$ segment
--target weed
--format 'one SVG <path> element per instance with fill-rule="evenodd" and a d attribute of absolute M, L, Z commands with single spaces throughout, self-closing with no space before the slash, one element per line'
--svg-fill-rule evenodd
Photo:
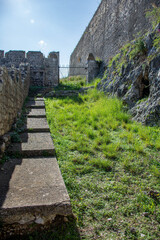
<path fill-rule="evenodd" d="M 158 7 L 155 5 L 153 5 L 153 9 L 146 12 L 146 17 L 149 18 L 152 24 L 152 25 L 154 29 L 159 22 L 160 22 L 160 7 Z"/>
<path fill-rule="evenodd" d="M 11 133 L 11 141 L 14 143 L 20 143 L 21 141 L 20 135 L 16 132 L 12 132 L 14 133 Z"/>
<path fill-rule="evenodd" d="M 129 57 L 131 61 L 133 59 L 140 54 L 143 55 L 145 55 L 147 51 L 144 41 L 143 42 L 142 38 L 139 38 L 139 40 L 138 38 L 132 46 L 132 49 L 129 53 Z"/>
<path fill-rule="evenodd" d="M 0 160 L 0 164 L 3 164 L 10 159 L 9 156 L 8 156 L 4 154 Z"/>
<path fill-rule="evenodd" d="M 160 32 L 158 32 L 155 36 L 153 46 L 154 44 L 154 46 L 159 52 L 160 48 Z"/>
<path fill-rule="evenodd" d="M 95 60 L 99 63 L 103 62 L 102 61 L 102 59 L 98 57 L 96 57 Z"/>

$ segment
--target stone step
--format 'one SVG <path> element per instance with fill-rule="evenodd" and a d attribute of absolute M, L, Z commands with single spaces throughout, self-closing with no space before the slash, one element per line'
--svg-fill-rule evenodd
<path fill-rule="evenodd" d="M 54 156 L 55 154 L 55 149 L 49 132 L 37 133 L 30 133 L 24 132 L 26 133 L 21 133 L 20 136 L 21 143 L 12 143 L 9 147 L 7 151 L 7 155 L 8 154 L 11 156 L 31 157 L 48 156 Z"/>
<path fill-rule="evenodd" d="M 45 108 L 45 104 L 44 101 L 31 100 L 33 101 L 29 101 L 26 103 L 26 107 L 29 108 Z"/>
<path fill-rule="evenodd" d="M 12 159 L 12 161 L 6 162 L 3 167 L 3 171 L 0 171 L 0 213 L 1 225 L 3 226 L 2 230 L 0 234 L 0 239 L 4 239 L 3 236 L 8 233 L 13 234 L 19 230 L 22 234 L 22 229 L 27 229 L 27 226 L 29 226 L 27 231 L 32 231 L 32 227 L 35 225 L 43 226 L 44 224 L 51 223 L 57 215 L 64 216 L 71 216 L 72 212 L 70 200 L 57 162 L 56 158 L 29 158 L 27 159 Z"/>
<path fill-rule="evenodd" d="M 34 108 L 32 109 L 33 108 L 29 109 L 27 114 L 28 118 L 45 118 L 46 117 L 46 113 L 44 108 L 42 109 L 38 109 Z"/>
<path fill-rule="evenodd" d="M 46 118 L 27 118 L 27 121 L 25 126 L 24 127 L 24 131 L 31 132 L 50 132 L 50 129 L 48 124 Z"/>
<path fill-rule="evenodd" d="M 31 97 L 30 96 L 29 101 L 44 101 L 44 98 L 42 97 L 37 97 L 35 98 Z"/>

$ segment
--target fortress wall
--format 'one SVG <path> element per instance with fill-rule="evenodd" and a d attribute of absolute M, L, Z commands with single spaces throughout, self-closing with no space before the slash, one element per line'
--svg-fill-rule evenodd
<path fill-rule="evenodd" d="M 28 94 L 28 93 L 30 82 L 29 65 L 27 64 L 21 64 L 18 70 L 14 68 L 10 68 L 8 69 L 5 67 L 0 67 L 0 136 L 1 136 L 8 132 L 17 116 L 18 112 L 20 112 L 24 101 Z"/>
<path fill-rule="evenodd" d="M 31 86 L 54 86 L 58 85 L 59 81 L 59 52 L 51 52 L 47 58 L 39 51 L 29 51 L 26 55 L 25 51 L 10 51 L 4 54 L 4 50 L 0 50 L 0 66 L 4 66 L 8 68 L 13 68 L 19 69 L 20 64 L 23 63 L 29 63 L 30 69 L 30 78 L 31 78 L 30 82 Z"/>
<path fill-rule="evenodd" d="M 85 66 L 89 53 L 93 53 L 94 57 L 102 60 L 106 63 L 109 58 L 116 54 L 120 47 L 122 47 L 126 42 L 131 40 L 135 38 L 138 33 L 142 34 L 151 28 L 148 18 L 147 20 L 145 14 L 147 10 L 152 8 L 152 4 L 157 4 L 155 5 L 160 6 L 160 0 L 120 0 L 102 0 L 97 10 L 83 34 L 80 40 L 72 54 L 70 58 L 70 66 Z M 83 69 L 70 69 L 70 75 L 79 75 L 85 72 Z"/>

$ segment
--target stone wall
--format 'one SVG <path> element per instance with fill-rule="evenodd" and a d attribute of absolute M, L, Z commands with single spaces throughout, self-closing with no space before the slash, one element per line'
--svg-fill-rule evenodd
<path fill-rule="evenodd" d="M 12 68 L 0 67 L 0 136 L 4 135 L 5 133 L 9 131 L 13 123 L 17 116 L 17 113 L 20 112 L 24 101 L 28 94 L 29 87 L 30 83 L 30 77 L 29 64 L 22 63 L 19 65 L 19 69 Z"/>
<path fill-rule="evenodd" d="M 82 67 L 86 65 L 87 59 L 90 53 L 94 54 L 95 59 L 97 58 L 102 60 L 106 63 L 109 57 L 113 56 L 126 42 L 131 40 L 135 38 L 138 33 L 142 34 L 146 31 L 150 29 L 150 25 L 148 20 L 145 15 L 147 9 L 151 9 L 153 3 L 160 7 L 160 0 L 122 0 L 102 0 L 97 10 L 89 24 L 72 54 L 70 60 L 70 66 Z M 85 73 L 84 69 L 78 69 L 70 68 L 70 75 L 80 75 Z"/>
<path fill-rule="evenodd" d="M 59 52 L 50 52 L 48 58 L 45 58 L 44 64 L 45 68 L 45 71 L 47 83 L 49 86 L 53 86 L 53 85 L 57 86 L 59 83 Z"/>
<path fill-rule="evenodd" d="M 10 52 L 6 52 L 5 55 L 5 59 L 7 64 L 11 64 L 15 66 L 17 68 L 19 67 L 20 63 L 25 62 L 25 51 L 8 51 Z"/>
<path fill-rule="evenodd" d="M 44 86 L 45 76 L 45 70 L 43 60 L 44 62 L 44 57 L 42 53 L 40 52 L 35 52 L 29 51 L 27 54 L 27 61 L 28 61 L 30 65 L 30 69 L 31 85 L 34 86 Z"/>
<path fill-rule="evenodd" d="M 59 81 L 59 52 L 51 52 L 48 57 L 49 58 L 45 58 L 43 54 L 39 51 L 29 51 L 26 55 L 25 51 L 10 51 L 4 54 L 4 51 L 0 50 L 0 66 L 4 66 L 8 68 L 13 68 L 13 67 L 18 69 L 20 64 L 23 63 L 29 63 L 30 69 L 30 74 L 31 80 L 30 82 L 32 86 L 54 86 L 58 85 Z"/>
<path fill-rule="evenodd" d="M 22 106 L 26 97 L 27 97 L 30 85 L 33 86 L 57 86 L 59 83 L 59 52 L 51 52 L 46 59 L 41 52 L 29 51 L 26 55 L 25 51 L 10 51 L 4 54 L 4 50 L 0 50 L 0 155 L 4 150 L 2 136 L 9 131 L 16 118 L 18 113 L 21 112 Z"/>

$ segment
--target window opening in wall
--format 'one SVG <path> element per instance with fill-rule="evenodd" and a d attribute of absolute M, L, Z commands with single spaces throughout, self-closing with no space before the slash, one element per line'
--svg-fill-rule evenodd
<path fill-rule="evenodd" d="M 43 72 L 40 72 L 40 76 L 43 77 Z"/>
<path fill-rule="evenodd" d="M 78 61 L 80 64 L 81 60 L 81 57 L 78 57 Z"/>

